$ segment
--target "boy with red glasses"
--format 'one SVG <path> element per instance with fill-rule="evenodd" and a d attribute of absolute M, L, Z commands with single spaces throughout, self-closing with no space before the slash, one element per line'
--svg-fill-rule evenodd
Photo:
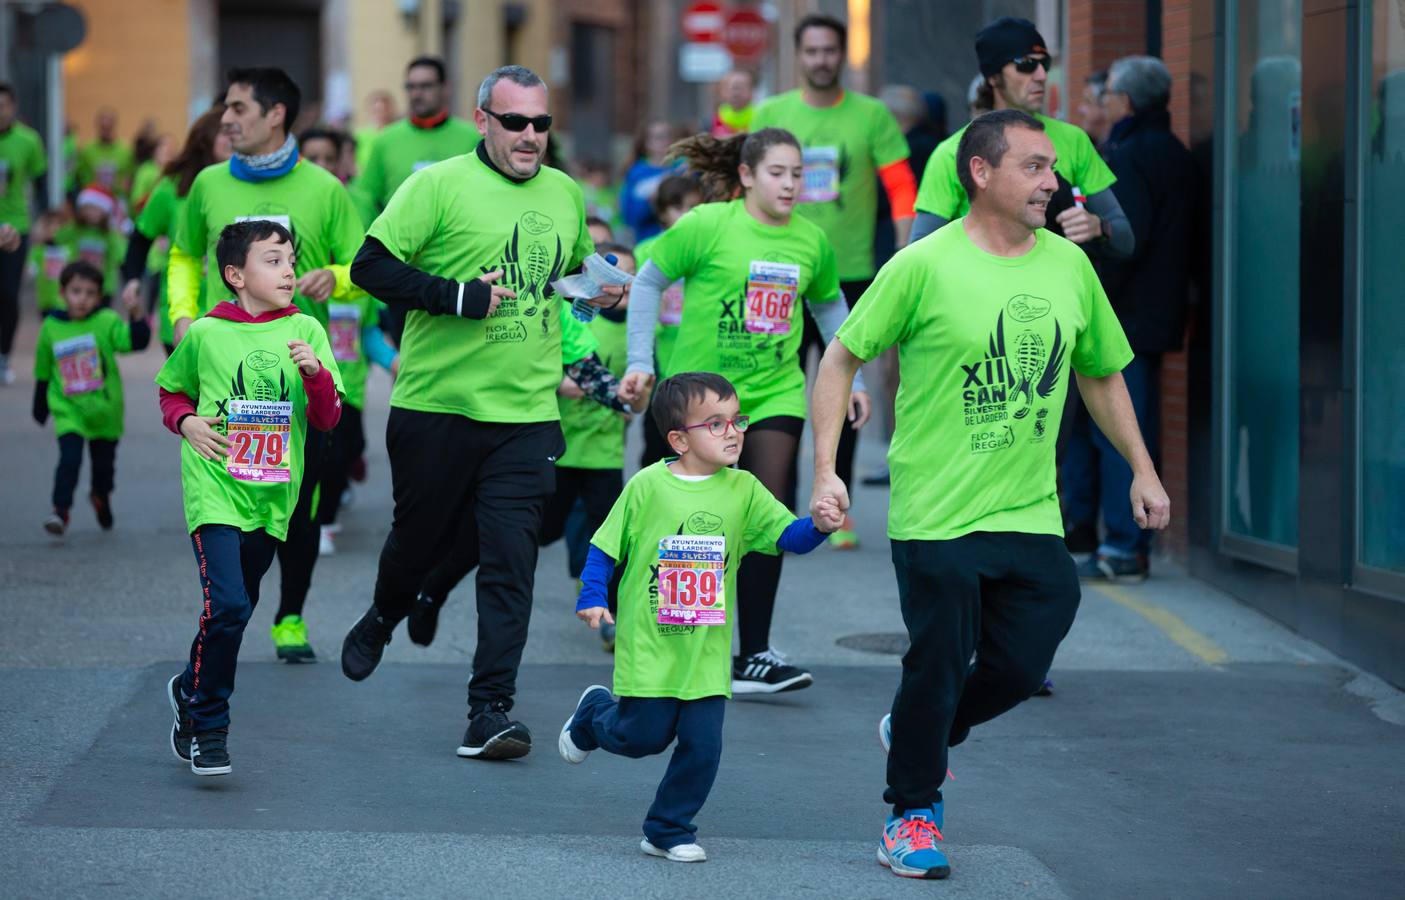
<path fill-rule="evenodd" d="M 724 700 L 732 695 L 731 651 L 737 563 L 748 551 L 809 553 L 844 521 L 837 504 L 828 498 L 816 505 L 818 520 L 798 519 L 749 472 L 735 468 L 749 420 L 741 414 L 736 390 L 724 377 L 707 372 L 687 372 L 660 382 L 651 407 L 656 424 L 677 456 L 654 463 L 632 478 L 592 541 L 576 615 L 593 628 L 612 621 L 605 599 L 617 560 L 626 560 L 618 591 L 619 618 L 615 652 L 614 694 L 601 684 L 587 688 L 561 731 L 558 744 L 562 758 L 579 765 L 594 748 L 635 758 L 662 753 L 677 738 L 678 744 L 643 825 L 642 851 L 677 862 L 705 862 L 693 820 L 710 792 L 720 761 Z"/>

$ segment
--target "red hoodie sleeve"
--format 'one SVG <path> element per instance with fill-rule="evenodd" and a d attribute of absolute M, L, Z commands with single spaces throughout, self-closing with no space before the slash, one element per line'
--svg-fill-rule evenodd
<path fill-rule="evenodd" d="M 179 422 L 187 415 L 195 415 L 197 411 L 196 402 L 185 393 L 168 391 L 164 388 L 158 387 L 159 397 L 163 423 L 173 433 L 180 435 Z"/>
<path fill-rule="evenodd" d="M 327 432 L 332 430 L 339 421 L 341 413 L 341 400 L 336 390 L 335 383 L 329 371 L 323 365 L 313 377 L 302 375 L 303 385 L 308 399 L 306 412 L 309 424 L 320 431 Z"/>

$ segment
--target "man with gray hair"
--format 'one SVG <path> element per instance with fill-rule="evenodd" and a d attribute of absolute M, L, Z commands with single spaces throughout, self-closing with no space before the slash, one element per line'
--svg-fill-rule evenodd
<path fill-rule="evenodd" d="M 396 625 L 408 616 L 427 571 L 451 548 L 471 547 L 477 559 L 478 640 L 468 692 L 469 724 L 457 755 L 482 759 L 512 759 L 530 752 L 531 738 L 527 726 L 509 719 L 518 668 L 528 632 L 540 520 L 545 498 L 554 493 L 555 461 L 564 450 L 556 393 L 564 363 L 586 358 L 594 348 L 590 335 L 555 294 L 551 283 L 576 268 L 592 251 L 582 191 L 566 174 L 542 166 L 551 125 L 545 83 L 526 67 L 506 66 L 493 71 L 482 84 L 473 120 L 482 139 L 474 151 L 410 174 L 371 228 L 350 272 L 354 281 L 405 318 L 398 377 L 393 390 L 386 437 L 395 507 L 392 528 L 381 554 L 373 604 L 346 636 L 342 654 L 343 672 L 357 682 L 373 673 Z M 615 286 L 591 302 L 606 309 L 620 302 L 622 289 Z"/>
<path fill-rule="evenodd" d="M 1196 178 L 1193 157 L 1171 130 L 1169 107 L 1171 75 L 1162 61 L 1145 55 L 1118 59 L 1110 68 L 1103 103 L 1110 129 L 1102 151 L 1117 180 L 1117 195 L 1136 235 L 1135 251 L 1126 259 L 1095 259 L 1099 276 L 1136 356 L 1122 373 L 1152 459 L 1157 459 L 1160 411 L 1159 383 L 1162 354 L 1181 350 L 1185 328 Z M 1081 406 L 1076 409 L 1062 460 L 1062 478 L 1070 549 L 1095 551 L 1079 568 L 1084 579 L 1139 581 L 1147 577 L 1151 535 L 1138 527 L 1125 504 L 1133 471 Z M 1100 541 L 1095 527 L 1100 512 L 1106 529 Z"/>

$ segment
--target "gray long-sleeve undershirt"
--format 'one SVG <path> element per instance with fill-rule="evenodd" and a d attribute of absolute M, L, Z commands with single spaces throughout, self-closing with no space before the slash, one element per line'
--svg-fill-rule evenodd
<path fill-rule="evenodd" d="M 1105 243 L 1095 244 L 1095 251 L 1105 256 L 1117 258 L 1130 256 L 1135 247 L 1135 237 L 1130 223 L 1111 188 L 1090 195 L 1086 201 L 1086 209 L 1107 223 L 1110 236 Z M 910 244 L 930 234 L 946 224 L 948 220 L 934 213 L 918 210 L 911 231 Z"/>
<path fill-rule="evenodd" d="M 626 372 L 641 372 L 654 375 L 654 347 L 659 308 L 662 294 L 674 281 L 650 260 L 636 276 L 631 286 L 627 318 L 628 351 Z M 842 294 L 832 302 L 817 302 L 805 301 L 820 331 L 823 341 L 827 345 L 846 318 L 848 309 Z M 866 391 L 861 374 L 855 376 L 853 391 Z"/>

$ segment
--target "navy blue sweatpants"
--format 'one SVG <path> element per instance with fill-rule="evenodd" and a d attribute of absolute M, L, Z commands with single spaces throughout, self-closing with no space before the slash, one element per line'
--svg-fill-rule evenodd
<path fill-rule="evenodd" d="M 202 610 L 197 634 L 191 646 L 190 658 L 181 683 L 185 696 L 190 698 L 189 712 L 196 732 L 227 728 L 229 723 L 229 700 L 234 688 L 236 664 L 244 630 L 258 601 L 260 581 L 272 563 L 279 542 L 263 530 L 245 532 L 233 526 L 203 524 L 190 535 L 198 566 L 202 592 Z"/>
<path fill-rule="evenodd" d="M 720 761 L 725 697 L 715 696 L 693 700 L 627 697 L 608 700 L 603 692 L 594 692 L 578 711 L 570 727 L 571 740 L 582 750 L 602 749 L 608 752 L 633 758 L 661 754 L 677 737 L 677 745 L 642 827 L 645 836 L 653 846 L 664 849 L 693 842 L 697 829 L 692 820 L 703 806 L 714 783 Z"/>

